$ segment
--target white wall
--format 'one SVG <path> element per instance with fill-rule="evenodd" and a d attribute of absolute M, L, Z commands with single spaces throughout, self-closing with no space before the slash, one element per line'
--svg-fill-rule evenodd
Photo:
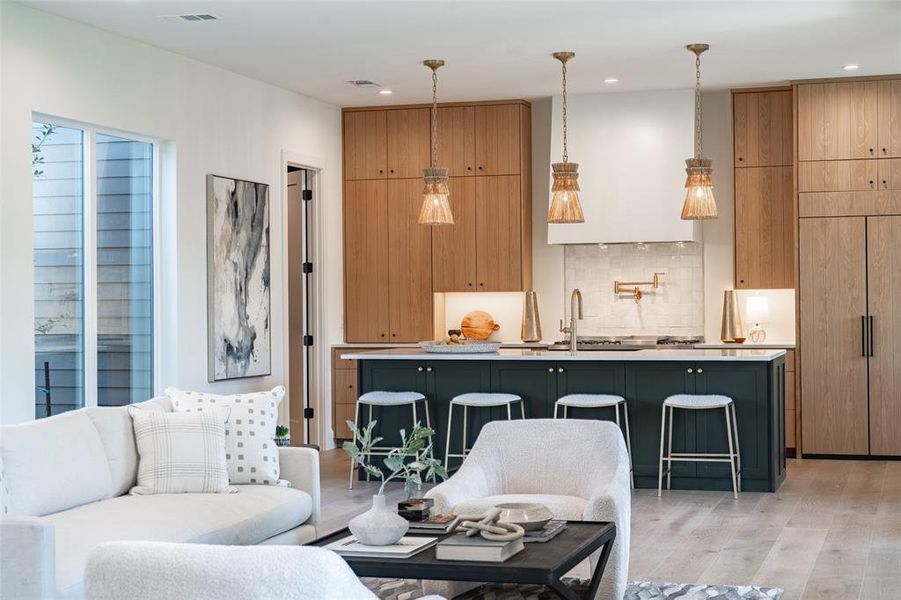
<path fill-rule="evenodd" d="M 119 36 L 15 4 L 3 3 L 0 78 L 2 104 L 0 162 L 2 201 L 0 208 L 0 332 L 0 423 L 14 423 L 34 418 L 31 210 L 30 140 L 33 111 L 164 139 L 164 171 L 170 178 L 161 193 L 162 354 L 158 365 L 162 384 L 223 392 L 264 388 L 285 382 L 287 367 L 283 349 L 285 328 L 282 193 L 283 187 L 282 156 L 291 154 L 323 168 L 320 214 L 324 224 L 325 255 L 317 274 L 326 291 L 325 306 L 341 307 L 341 199 L 340 110 L 336 107 Z M 205 176 L 211 172 L 270 184 L 271 244 L 272 376 L 212 384 L 207 382 L 206 338 L 206 235 Z M 321 346 L 341 340 L 341 312 L 331 308 Z"/>

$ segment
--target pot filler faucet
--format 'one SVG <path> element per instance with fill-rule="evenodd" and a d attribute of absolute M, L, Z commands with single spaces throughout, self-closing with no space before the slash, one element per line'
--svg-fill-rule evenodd
<path fill-rule="evenodd" d="M 560 332 L 570 335 L 570 352 L 576 352 L 577 348 L 577 321 L 583 319 L 583 312 L 582 295 L 579 289 L 577 288 L 573 290 L 571 297 L 570 318 L 570 323 L 569 327 L 564 327 L 562 318 L 560 321 Z"/>

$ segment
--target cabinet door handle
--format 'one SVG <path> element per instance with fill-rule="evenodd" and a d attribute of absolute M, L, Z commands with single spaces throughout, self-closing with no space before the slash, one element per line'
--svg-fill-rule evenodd
<path fill-rule="evenodd" d="M 888 180 L 884 179 L 882 181 L 883 186 L 886 187 L 887 187 L 887 181 Z"/>
<path fill-rule="evenodd" d="M 869 329 L 868 333 L 869 343 L 869 356 L 872 357 L 874 356 L 874 318 L 871 314 L 869 317 Z"/>
<path fill-rule="evenodd" d="M 563 367 L 559 367 L 558 369 L 558 373 L 562 373 L 564 372 L 564 368 Z"/>
<path fill-rule="evenodd" d="M 869 180 L 869 184 L 871 188 L 874 186 L 874 182 L 873 180 Z"/>
<path fill-rule="evenodd" d="M 692 368 L 688 368 L 687 370 L 687 374 L 688 372 L 689 374 L 693 373 L 693 369 Z"/>
<path fill-rule="evenodd" d="M 867 341 L 866 320 L 867 322 L 866 316 L 861 316 L 861 356 L 867 356 L 867 348 L 868 346 Z"/>
<path fill-rule="evenodd" d="M 419 372 L 423 372 L 424 368 L 420 366 L 420 367 L 417 368 L 418 373 Z"/>
<path fill-rule="evenodd" d="M 887 150 L 886 148 L 882 148 L 882 152 L 883 154 L 887 154 Z"/>
<path fill-rule="evenodd" d="M 480 282 L 479 285 L 480 287 L 484 287 L 484 282 Z"/>
<path fill-rule="evenodd" d="M 427 367 L 426 370 L 428 372 L 432 372 L 433 370 L 433 368 L 431 367 Z"/>
<path fill-rule="evenodd" d="M 386 335 L 385 333 L 381 333 L 380 336 L 381 337 L 383 338 L 387 336 Z"/>
<path fill-rule="evenodd" d="M 702 368 L 698 368 L 697 371 L 698 375 L 699 374 L 703 373 L 703 369 Z"/>
<path fill-rule="evenodd" d="M 385 172 L 381 169 L 379 169 L 379 174 L 383 174 Z"/>
<path fill-rule="evenodd" d="M 468 171 L 472 171 L 472 167 L 470 166 L 468 166 L 466 167 Z"/>
<path fill-rule="evenodd" d="M 552 367 L 548 368 L 548 370 L 549 373 L 553 373 L 555 368 Z"/>
<path fill-rule="evenodd" d="M 483 170 L 483 167 L 482 166 L 478 166 L 478 170 L 481 170 L 479 171 Z"/>
<path fill-rule="evenodd" d="M 874 154 L 874 150 L 873 148 L 869 148 L 869 152 L 872 156 Z"/>

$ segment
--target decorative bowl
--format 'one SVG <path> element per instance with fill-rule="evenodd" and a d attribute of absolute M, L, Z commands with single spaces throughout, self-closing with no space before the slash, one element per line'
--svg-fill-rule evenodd
<path fill-rule="evenodd" d="M 443 344 L 431 341 L 424 341 L 419 343 L 420 348 L 426 352 L 433 353 L 492 353 L 497 351 L 501 346 L 502 342 L 486 342 L 468 340 L 460 344 Z"/>
<path fill-rule="evenodd" d="M 526 531 L 531 531 L 543 528 L 554 516 L 552 512 L 544 505 L 537 503 L 505 503 L 496 505 L 501 511 L 499 518 L 499 522 L 511 523 L 519 525 Z"/>

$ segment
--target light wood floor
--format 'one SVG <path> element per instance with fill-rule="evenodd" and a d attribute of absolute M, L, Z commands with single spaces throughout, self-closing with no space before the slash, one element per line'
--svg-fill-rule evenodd
<path fill-rule="evenodd" d="M 630 579 L 718 584 L 754 584 L 782 587 L 786 592 L 784 599 L 901 600 L 901 462 L 800 460 L 790 461 L 787 479 L 776 494 L 745 493 L 736 501 L 726 492 L 666 492 L 658 499 L 654 490 L 637 490 L 633 495 Z M 357 482 L 353 491 L 347 490 L 349 461 L 341 450 L 322 453 L 322 533 L 342 528 L 350 518 L 367 509 L 378 484 Z M 394 498 L 402 498 L 402 487 L 396 484 L 388 493 Z"/>

